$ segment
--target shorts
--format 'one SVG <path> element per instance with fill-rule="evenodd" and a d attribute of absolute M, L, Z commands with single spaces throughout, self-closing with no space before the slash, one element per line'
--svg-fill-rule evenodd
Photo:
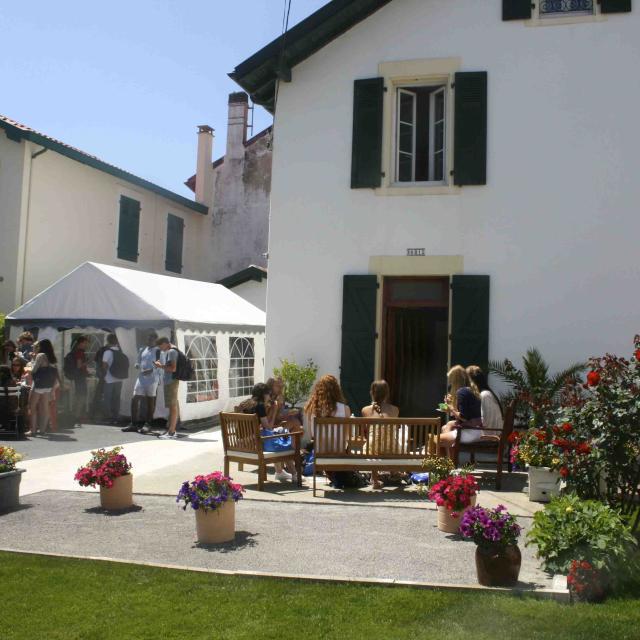
<path fill-rule="evenodd" d="M 135 384 L 133 392 L 134 396 L 155 397 L 157 394 L 158 382 L 156 381 L 147 382 L 146 379 L 144 383 L 138 379 Z"/>
<path fill-rule="evenodd" d="M 164 385 L 164 401 L 165 407 L 170 407 L 178 405 L 178 396 L 179 380 L 174 381 Z"/>

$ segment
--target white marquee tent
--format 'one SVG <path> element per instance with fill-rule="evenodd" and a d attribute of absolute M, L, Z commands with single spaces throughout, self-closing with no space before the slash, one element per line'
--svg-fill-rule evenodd
<path fill-rule="evenodd" d="M 149 329 L 168 337 L 191 359 L 196 371 L 196 380 L 180 384 L 180 411 L 182 421 L 208 418 L 238 403 L 240 399 L 250 394 L 251 385 L 264 378 L 264 347 L 265 313 L 222 285 L 184 279 L 94 263 L 86 262 L 14 311 L 6 319 L 12 340 L 23 330 L 38 329 L 38 339 L 51 338 L 60 361 L 78 334 L 88 334 L 91 340 L 90 355 L 102 345 L 107 332 L 114 332 L 131 364 L 130 375 L 123 386 L 121 409 L 122 415 L 130 415 L 129 403 L 136 376 L 135 363 L 138 349 L 145 344 Z M 156 416 L 166 415 L 160 393 Z"/>

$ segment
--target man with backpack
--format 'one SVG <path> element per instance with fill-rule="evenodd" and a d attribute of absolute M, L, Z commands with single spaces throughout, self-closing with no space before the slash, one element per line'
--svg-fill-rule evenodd
<path fill-rule="evenodd" d="M 66 379 L 73 382 L 74 389 L 73 404 L 72 410 L 74 418 L 77 423 L 81 423 L 86 418 L 87 410 L 87 383 L 88 373 L 86 353 L 89 343 L 87 336 L 81 335 L 76 340 L 72 348 L 64 358 L 63 371 Z"/>
<path fill-rule="evenodd" d="M 125 432 L 131 432 L 136 431 L 142 434 L 150 433 L 155 410 L 157 390 L 162 374 L 160 370 L 154 366 L 155 361 L 160 360 L 160 349 L 156 345 L 157 336 L 156 332 L 150 332 L 147 341 L 147 346 L 139 350 L 137 362 L 135 366 L 138 371 L 138 375 L 134 389 L 131 405 L 131 424 L 121 430 Z M 145 414 L 146 422 L 141 417 L 141 406 L 145 406 Z"/>
<path fill-rule="evenodd" d="M 129 361 L 126 355 L 123 354 L 119 346 L 117 338 L 115 334 L 108 334 L 106 340 L 106 349 L 104 352 L 102 360 L 102 368 L 104 375 L 103 407 L 105 420 L 113 424 L 117 424 L 120 413 L 120 400 L 122 385 L 122 381 L 128 377 L 129 373 Z"/>
<path fill-rule="evenodd" d="M 162 439 L 173 439 L 177 437 L 176 430 L 179 413 L 178 394 L 180 380 L 190 380 L 192 373 L 191 364 L 183 353 L 165 337 L 161 337 L 155 342 L 161 352 L 161 357 L 154 363 L 156 367 L 164 371 L 164 402 L 169 411 L 169 418 L 166 432 L 159 437 Z"/>

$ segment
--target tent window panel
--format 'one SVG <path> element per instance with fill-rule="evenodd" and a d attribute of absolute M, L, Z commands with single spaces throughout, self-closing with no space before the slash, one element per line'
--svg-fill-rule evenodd
<path fill-rule="evenodd" d="M 250 395 L 254 384 L 255 353 L 254 348 L 254 338 L 231 337 L 229 340 L 230 362 L 229 377 L 229 393 L 230 397 L 238 397 Z"/>
<path fill-rule="evenodd" d="M 187 382 L 187 403 L 193 403 L 210 401 L 218 399 L 219 395 L 218 366 L 217 344 L 215 336 L 205 336 L 190 334 L 184 334 L 186 354 L 192 365 L 195 373 L 194 379 Z"/>

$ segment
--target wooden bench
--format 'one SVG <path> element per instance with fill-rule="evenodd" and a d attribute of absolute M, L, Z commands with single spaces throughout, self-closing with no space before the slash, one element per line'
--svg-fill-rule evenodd
<path fill-rule="evenodd" d="M 438 453 L 441 425 L 441 418 L 315 418 L 314 423 L 314 448 L 315 456 L 313 480 L 313 495 L 316 495 L 316 474 L 325 471 L 421 471 L 424 458 L 428 453 Z"/>
<path fill-rule="evenodd" d="M 224 450 L 224 474 L 229 476 L 229 462 L 237 462 L 241 471 L 244 463 L 258 465 L 258 489 L 262 492 L 267 475 L 266 466 L 278 462 L 294 461 L 298 479 L 298 486 L 302 485 L 302 468 L 300 450 L 300 439 L 302 431 L 266 436 L 261 434 L 260 420 L 256 414 L 228 413 L 220 413 L 220 419 Z M 293 447 L 291 451 L 269 452 L 264 452 L 264 442 L 290 434 Z"/>

